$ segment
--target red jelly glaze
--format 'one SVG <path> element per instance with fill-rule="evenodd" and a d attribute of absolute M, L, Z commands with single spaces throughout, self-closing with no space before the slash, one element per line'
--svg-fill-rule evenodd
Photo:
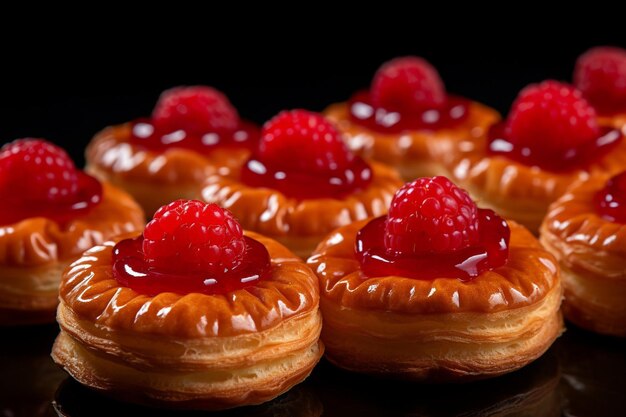
<path fill-rule="evenodd" d="M 116 244 L 113 251 L 113 271 L 115 279 L 122 285 L 129 287 L 139 293 L 152 296 L 165 292 L 173 292 L 181 294 L 197 293 L 210 294 L 223 294 L 255 285 L 260 281 L 268 277 L 271 272 L 271 263 L 268 251 L 263 244 L 249 237 L 244 237 L 246 248 L 242 263 L 226 273 L 219 276 L 209 276 L 194 272 L 178 273 L 164 272 L 150 265 L 146 260 L 142 249 L 143 243 L 143 236 L 138 238 L 122 240 Z"/>
<path fill-rule="evenodd" d="M 501 155 L 528 166 L 537 166 L 543 169 L 554 172 L 562 172 L 577 169 L 583 169 L 608 153 L 623 139 L 619 130 L 606 127 L 600 127 L 600 134 L 596 139 L 575 147 L 550 151 L 548 148 L 533 148 L 525 146 L 518 146 L 507 139 L 506 134 L 506 123 L 502 122 L 494 125 L 488 131 L 488 153 L 495 155 Z"/>
<path fill-rule="evenodd" d="M 264 163 L 258 158 L 251 158 L 241 170 L 241 181 L 251 187 L 264 187 L 274 189 L 292 198 L 301 199 L 331 198 L 340 199 L 360 189 L 366 188 L 372 180 L 372 171 L 370 166 L 359 157 L 355 157 L 350 166 L 343 170 L 325 173 L 315 173 L 304 171 L 291 171 L 276 169 Z"/>
<path fill-rule="evenodd" d="M 354 122 L 371 130 L 380 132 L 393 134 L 407 131 L 426 130 L 433 131 L 455 127 L 461 123 L 467 118 L 471 102 L 463 98 L 448 95 L 443 105 L 437 108 L 425 109 L 416 109 L 410 112 L 404 112 L 394 111 L 375 106 L 372 101 L 370 92 L 363 91 L 354 95 L 349 101 L 350 117 Z"/>
<path fill-rule="evenodd" d="M 159 128 L 152 119 L 138 119 L 132 123 L 131 143 L 154 151 L 161 152 L 173 147 L 188 149 L 203 154 L 208 153 L 216 148 L 228 146 L 234 147 L 253 148 L 258 144 L 259 130 L 257 126 L 249 122 L 241 121 L 236 129 L 211 132 L 196 133 L 187 131 L 183 125 L 177 130 Z"/>
<path fill-rule="evenodd" d="M 595 211 L 608 221 L 619 223 L 626 224 L 626 171 L 615 176 L 608 181 L 605 187 L 596 193 L 594 197 Z"/>
<path fill-rule="evenodd" d="M 37 202 L 20 198 L 20 196 L 2 198 L 0 204 L 0 224 L 6 225 L 18 222 L 29 218 L 42 217 L 52 220 L 60 224 L 64 224 L 86 214 L 102 200 L 102 185 L 97 179 L 81 172 L 78 172 L 78 190 L 72 202 L 52 203 L 43 201 Z"/>
<path fill-rule="evenodd" d="M 491 210 L 485 209 L 478 209 L 478 213 L 480 240 L 479 244 L 466 248 L 449 252 L 428 252 L 418 255 L 403 256 L 392 253 L 384 246 L 385 224 L 388 216 L 382 216 L 371 221 L 357 233 L 355 249 L 356 256 L 361 265 L 361 271 L 366 278 L 393 276 L 430 280 L 438 278 L 456 278 L 464 281 L 472 279 L 487 271 L 504 265 L 508 258 L 508 244 L 510 236 L 510 230 L 506 222 Z"/>

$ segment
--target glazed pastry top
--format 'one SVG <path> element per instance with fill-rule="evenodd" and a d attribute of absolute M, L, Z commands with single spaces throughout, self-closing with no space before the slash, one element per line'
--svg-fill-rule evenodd
<path fill-rule="evenodd" d="M 210 336 L 232 336 L 259 332 L 272 328 L 287 318 L 307 314 L 316 309 L 318 304 L 317 280 L 308 267 L 283 246 L 272 240 L 248 231 L 245 235 L 262 243 L 268 251 L 271 258 L 271 270 L 269 276 L 251 286 L 223 294 L 210 294 L 191 293 L 183 295 L 172 292 L 164 292 L 154 296 L 143 295 L 127 287 L 121 286 L 113 275 L 112 262 L 114 242 L 107 242 L 88 251 L 67 269 L 62 281 L 60 291 L 61 301 L 81 319 L 91 321 L 96 325 L 120 331 L 188 338 L 198 338 Z"/>
<path fill-rule="evenodd" d="M 483 273 L 468 282 L 453 278 L 415 279 L 398 276 L 364 277 L 354 253 L 356 234 L 368 221 L 361 221 L 338 229 L 321 242 L 314 255 L 309 260 L 309 264 L 316 272 L 321 282 L 321 298 L 352 308 L 415 314 L 441 314 L 461 312 L 497 312 L 531 305 L 542 299 L 558 285 L 559 266 L 552 255 L 545 251 L 529 231 L 513 222 L 509 222 L 511 233 L 508 262 L 503 266 Z"/>

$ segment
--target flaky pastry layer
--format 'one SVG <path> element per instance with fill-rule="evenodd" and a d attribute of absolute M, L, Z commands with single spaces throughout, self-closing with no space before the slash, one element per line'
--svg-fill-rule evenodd
<path fill-rule="evenodd" d="M 539 357 L 546 351 L 563 329 L 562 319 L 559 310 L 562 295 L 560 287 L 555 287 L 544 298 L 533 305 L 491 313 L 465 312 L 461 313 L 401 314 L 394 312 L 351 308 L 338 304 L 333 300 L 321 298 L 321 307 L 324 320 L 322 335 L 328 359 L 343 368 L 359 372 L 377 374 L 391 374 L 410 379 L 436 381 L 463 379 L 478 379 L 500 375 L 521 368 Z"/>
<path fill-rule="evenodd" d="M 366 218 L 385 214 L 393 196 L 403 183 L 394 169 L 378 163 L 372 163 L 373 179 L 369 186 L 342 199 L 325 198 L 301 200 L 290 198 L 278 191 L 267 188 L 256 188 L 247 186 L 236 179 L 217 176 L 210 177 L 202 192 L 202 197 L 205 201 L 215 203 L 231 211 L 245 229 L 252 230 L 278 240 L 298 255 L 304 258 L 308 257 L 322 238 L 335 228 Z"/>
<path fill-rule="evenodd" d="M 626 140 L 622 140 L 611 152 L 584 170 L 579 169 L 565 172 L 551 172 L 535 166 L 527 166 L 502 156 L 491 155 L 487 153 L 487 140 L 484 136 L 472 141 L 461 141 L 457 143 L 455 149 L 444 159 L 444 163 L 456 183 L 467 190 L 480 206 L 493 209 L 505 218 L 519 222 L 528 228 L 534 233 L 538 232 L 549 205 L 566 192 L 567 188 L 576 182 L 598 175 L 619 173 L 626 165 Z"/>
<path fill-rule="evenodd" d="M 602 333 L 626 336 L 626 225 L 605 220 L 596 213 L 593 200 L 595 193 L 604 187 L 608 178 L 599 176 L 575 185 L 551 206 L 541 228 L 541 240 L 545 247 L 554 254 L 562 266 L 565 291 L 564 311 L 567 318 L 580 326 Z"/>
<path fill-rule="evenodd" d="M 149 150 L 130 144 L 131 124 L 124 124 L 107 128 L 95 135 L 87 148 L 86 153 L 87 166 L 86 170 L 101 179 L 106 180 L 128 191 L 142 206 L 148 215 L 155 212 L 160 206 L 179 198 L 191 198 L 197 195 L 206 178 L 211 175 L 231 175 L 233 170 L 238 170 L 249 156 L 250 150 L 230 147 L 217 148 L 206 154 L 200 154 L 191 150 L 174 147 L 161 153 Z"/>
<path fill-rule="evenodd" d="M 325 110 L 326 117 L 335 122 L 342 133 L 350 148 L 365 158 L 373 159 L 397 168 L 406 182 L 424 176 L 445 175 L 446 171 L 440 160 L 451 151 L 455 142 L 462 140 L 477 138 L 485 134 L 487 128 L 500 119 L 499 114 L 493 109 L 473 101 L 469 108 L 469 115 L 465 121 L 451 129 L 444 129 L 437 131 L 429 131 L 425 130 L 405 132 L 400 134 L 387 134 L 370 130 L 351 120 L 347 103 L 340 103 L 332 105 Z"/>

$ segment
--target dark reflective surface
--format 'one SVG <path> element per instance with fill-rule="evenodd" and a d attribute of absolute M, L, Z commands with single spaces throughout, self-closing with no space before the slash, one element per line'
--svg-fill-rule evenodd
<path fill-rule="evenodd" d="M 57 331 L 56 325 L 39 327 L 4 329 L 0 345 L 0 417 L 101 416 L 188 416 L 215 415 L 235 417 L 254 416 L 457 416 L 624 416 L 626 408 L 626 389 L 624 383 L 626 372 L 626 341 L 594 335 L 571 327 L 541 359 L 518 372 L 496 379 L 465 384 L 433 386 L 395 381 L 387 381 L 343 372 L 323 361 L 307 381 L 274 401 L 260 406 L 243 408 L 223 413 L 181 412 L 148 409 L 114 401 L 80 386 L 54 365 L 49 357 L 49 351 Z"/>

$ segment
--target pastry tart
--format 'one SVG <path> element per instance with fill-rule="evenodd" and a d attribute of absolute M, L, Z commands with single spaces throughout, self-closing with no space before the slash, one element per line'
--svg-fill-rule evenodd
<path fill-rule="evenodd" d="M 582 93 L 585 98 L 597 109 L 599 124 L 612 126 L 623 131 L 626 129 L 626 50 L 615 47 L 597 47 L 591 49 L 580 56 L 577 61 L 573 78 L 574 84 Z"/>
<path fill-rule="evenodd" d="M 586 329 L 605 334 L 626 337 L 626 172 L 609 179 L 596 177 L 575 185 L 564 195 L 551 206 L 541 228 L 541 243 L 555 255 L 561 265 L 565 297 L 563 308 L 565 317 L 575 324 Z"/>
<path fill-rule="evenodd" d="M 92 248 L 67 269 L 63 278 L 57 319 L 62 330 L 52 350 L 53 359 L 67 370 L 78 382 L 109 395 L 132 402 L 179 408 L 219 409 L 262 403 L 278 396 L 306 378 L 322 355 L 323 347 L 319 340 L 321 317 L 318 307 L 319 296 L 315 276 L 301 260 L 275 241 L 254 233 L 244 232 L 229 212 L 214 205 L 196 201 L 178 200 L 158 210 L 142 235 L 133 235 Z"/>
<path fill-rule="evenodd" d="M 229 175 L 233 169 L 240 167 L 250 154 L 250 147 L 256 145 L 259 131 L 256 126 L 239 118 L 236 110 L 222 93 L 210 87 L 179 87 L 164 92 L 157 103 L 151 118 L 138 120 L 104 129 L 93 138 L 86 151 L 87 171 L 99 178 L 110 182 L 129 192 L 141 205 L 150 217 L 160 206 L 176 199 L 196 196 L 209 175 Z"/>
<path fill-rule="evenodd" d="M 202 192 L 202 197 L 205 201 L 215 203 L 228 209 L 240 220 L 245 229 L 257 232 L 277 240 L 301 257 L 307 258 L 322 238 L 336 227 L 373 216 L 383 215 L 395 192 L 403 183 L 394 169 L 375 162 L 369 163 L 349 152 L 341 140 L 338 132 L 331 123 L 318 114 L 302 110 L 284 111 L 265 124 L 262 130 L 259 148 L 243 166 L 238 175 L 231 177 L 213 176 L 208 179 Z"/>
<path fill-rule="evenodd" d="M 523 89 L 514 103 L 506 121 L 492 126 L 486 136 L 477 140 L 460 142 L 446 163 L 454 181 L 466 189 L 481 206 L 491 208 L 504 217 L 522 224 L 534 233 L 538 231 L 549 205 L 562 195 L 571 184 L 595 174 L 610 174 L 621 171 L 626 164 L 626 144 L 619 129 L 599 125 L 596 112 L 582 96 L 579 91 L 568 85 L 553 81 L 546 81 L 536 85 L 531 85 Z"/>
<path fill-rule="evenodd" d="M 370 90 L 356 93 L 348 102 L 331 105 L 324 113 L 331 120 L 335 122 L 347 141 L 350 148 L 361 156 L 396 167 L 407 181 L 423 176 L 444 174 L 445 169 L 441 162 L 456 141 L 471 139 L 483 135 L 487 127 L 499 120 L 499 114 L 493 109 L 474 101 L 447 94 L 444 85 L 435 68 L 423 59 L 415 57 L 403 57 L 386 62 L 375 74 Z"/>
<path fill-rule="evenodd" d="M 0 150 L 0 324 L 8 325 L 53 322 L 58 300 L 58 289 L 63 269 L 83 251 L 115 235 L 142 229 L 144 223 L 142 210 L 128 194 L 106 183 L 102 183 L 77 169 L 65 151 L 42 139 L 21 139 L 5 145 Z"/>
<path fill-rule="evenodd" d="M 558 264 L 528 230 L 514 222 L 506 222 L 489 209 L 478 209 L 466 193 L 444 177 L 419 179 L 402 187 L 392 201 L 388 215 L 340 227 L 321 242 L 308 263 L 315 270 L 320 281 L 320 306 L 324 320 L 322 339 L 326 347 L 326 357 L 338 366 L 352 371 L 428 381 L 452 381 L 485 378 L 507 373 L 523 367 L 543 354 L 562 331 L 562 319 L 559 310 L 562 295 Z"/>

